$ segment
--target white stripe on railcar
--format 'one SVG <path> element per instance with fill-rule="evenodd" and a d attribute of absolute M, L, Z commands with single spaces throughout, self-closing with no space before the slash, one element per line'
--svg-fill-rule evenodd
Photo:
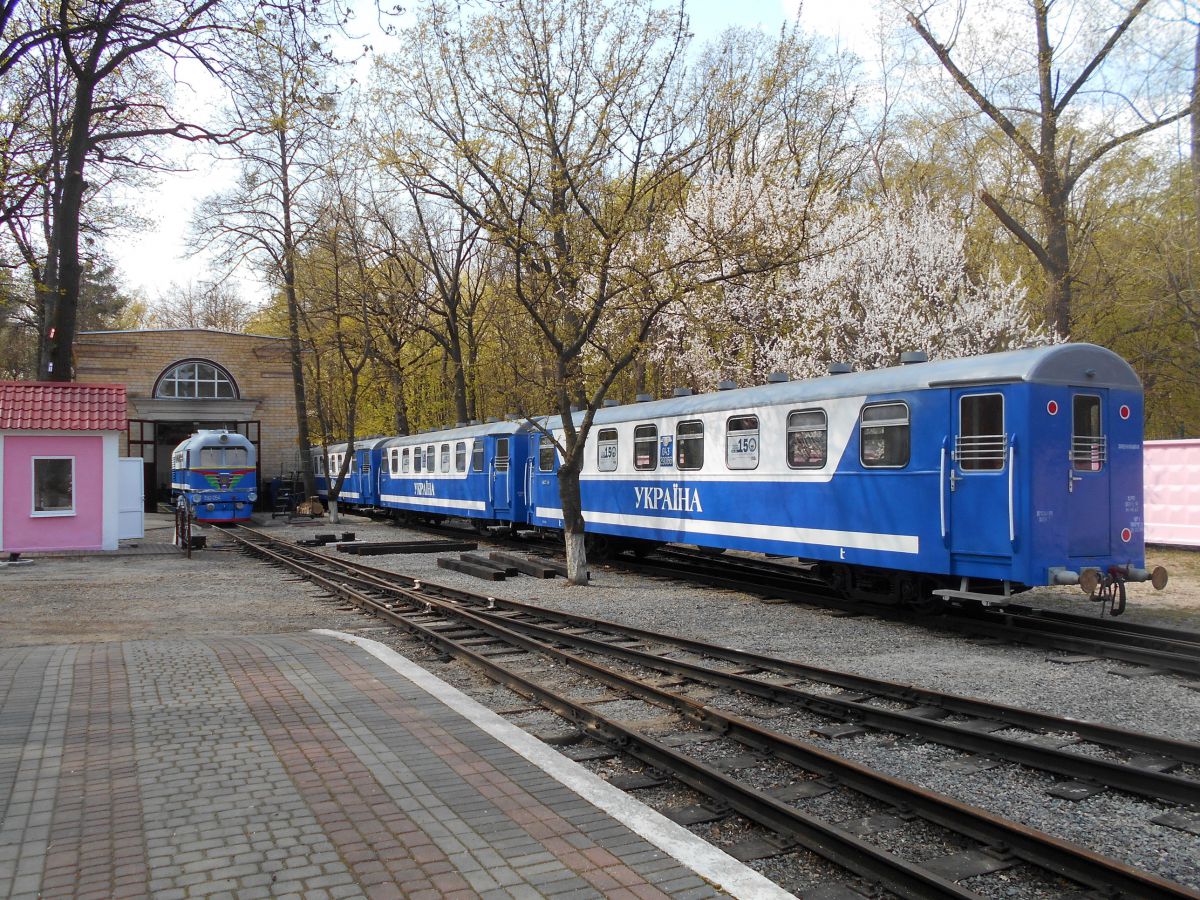
<path fill-rule="evenodd" d="M 381 501 L 439 508 L 481 511 L 486 509 L 486 503 L 482 501 L 475 501 L 437 498 L 381 494 Z"/>
<path fill-rule="evenodd" d="M 913 554 L 919 554 L 919 536 L 804 528 L 787 526 L 758 525 L 746 523 L 607 513 L 584 511 L 583 516 L 585 522 L 634 528 L 657 529 L 673 529 L 691 533 L 730 537 L 738 537 L 835 547 Z M 534 511 L 538 517 L 563 519 L 562 509 L 539 507 Z"/>

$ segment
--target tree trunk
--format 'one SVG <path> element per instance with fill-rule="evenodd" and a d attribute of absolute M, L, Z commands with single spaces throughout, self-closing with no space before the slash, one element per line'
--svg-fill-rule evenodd
<path fill-rule="evenodd" d="M 72 363 L 81 275 L 79 256 L 80 217 L 85 190 L 84 167 L 87 155 L 95 86 L 90 79 L 80 78 L 77 82 L 61 191 L 54 214 L 51 244 L 56 264 L 48 274 L 49 289 L 46 293 L 46 318 L 48 325 L 43 340 L 45 366 L 39 377 L 51 381 L 71 381 L 73 377 Z"/>
<path fill-rule="evenodd" d="M 1194 51 L 1194 62 L 1193 81 L 1190 104 L 1191 154 L 1190 160 L 1193 192 L 1193 214 L 1197 248 L 1200 248 L 1200 25 L 1197 25 Z"/>
<path fill-rule="evenodd" d="M 579 472 L 565 464 L 558 472 L 560 497 L 563 514 L 564 539 L 567 562 L 567 581 L 573 585 L 584 586 L 588 584 L 585 528 L 582 512 Z"/>
<path fill-rule="evenodd" d="M 289 349 L 296 409 L 297 437 L 300 450 L 300 471 L 306 497 L 312 498 L 316 496 L 315 482 L 310 451 L 307 400 L 304 379 L 300 333 L 298 300 L 295 284 L 294 254 L 295 252 L 286 136 L 282 131 L 279 137 L 281 190 L 284 248 L 283 275 L 288 316 Z"/>
<path fill-rule="evenodd" d="M 335 525 L 340 522 L 338 507 L 338 502 L 331 493 L 328 504 L 328 512 L 330 524 Z"/>
<path fill-rule="evenodd" d="M 1071 332 L 1072 280 L 1070 272 L 1070 256 L 1067 224 L 1065 218 L 1065 203 L 1053 199 L 1047 214 L 1045 250 L 1048 262 L 1046 274 L 1047 280 L 1046 319 L 1060 338 L 1068 338 Z"/>

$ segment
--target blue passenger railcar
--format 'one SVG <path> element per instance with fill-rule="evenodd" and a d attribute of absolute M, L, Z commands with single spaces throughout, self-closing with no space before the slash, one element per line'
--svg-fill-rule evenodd
<path fill-rule="evenodd" d="M 616 542 L 675 542 L 793 556 L 816 562 L 816 571 L 852 595 L 886 595 L 915 604 L 935 596 L 993 601 L 1029 586 L 1081 582 L 1090 589 L 1102 577 L 1145 580 L 1142 501 L 1142 389 L 1129 364 L 1100 346 L 1070 344 L 852 373 L 598 410 L 580 479 L 588 535 Z M 533 464 L 529 521 L 542 528 L 562 527 L 555 456 L 544 437 Z"/>
<path fill-rule="evenodd" d="M 344 464 L 348 466 L 338 497 L 339 505 L 366 508 L 379 507 L 379 484 L 382 447 L 389 438 L 381 437 L 371 437 L 355 441 L 352 451 L 346 442 L 329 445 L 327 455 L 323 454 L 320 448 L 313 448 L 312 453 L 315 485 L 317 494 L 323 501 L 328 502 L 330 487 L 334 484 Z"/>
<path fill-rule="evenodd" d="M 452 516 L 472 519 L 478 526 L 501 525 L 512 527 L 524 523 L 528 516 L 527 509 L 529 437 L 527 426 L 517 422 L 496 422 L 392 438 L 381 449 L 380 505 L 401 517 L 442 518 Z"/>
<path fill-rule="evenodd" d="M 189 509 L 198 521 L 217 523 L 230 523 L 250 520 L 257 496 L 256 455 L 252 442 L 243 435 L 222 430 L 200 430 L 179 444 L 172 452 L 171 493 L 179 506 Z"/>

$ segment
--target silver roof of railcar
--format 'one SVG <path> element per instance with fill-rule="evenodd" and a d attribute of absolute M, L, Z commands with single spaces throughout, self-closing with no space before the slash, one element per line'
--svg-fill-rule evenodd
<path fill-rule="evenodd" d="M 245 436 L 237 432 L 231 432 L 223 430 L 208 430 L 200 429 L 178 444 L 172 452 L 177 452 L 183 449 L 192 449 L 196 447 L 219 446 L 240 446 L 247 447 L 253 450 L 253 443 Z"/>
<path fill-rule="evenodd" d="M 476 425 L 470 425 L 390 438 L 386 441 L 386 446 L 408 446 L 492 435 L 511 435 L 528 431 L 529 425 L 523 420 L 510 420 Z"/>
<path fill-rule="evenodd" d="M 364 449 L 370 450 L 385 443 L 389 438 L 385 436 L 372 436 L 356 440 L 354 443 L 355 450 Z M 344 441 L 329 445 L 328 451 L 332 453 L 345 451 L 348 444 Z M 311 450 L 319 453 L 320 445 L 312 445 Z"/>
<path fill-rule="evenodd" d="M 1106 348 L 1084 343 L 1056 345 L 871 370 L 603 408 L 595 413 L 594 424 L 603 424 L 780 404 L 810 403 L 850 396 L 870 396 L 933 388 L 1022 382 L 1142 390 L 1136 372 L 1119 356 Z M 555 416 L 548 422 L 551 428 L 561 426 L 561 417 Z M 574 419 L 581 421 L 584 415 L 580 412 Z"/>

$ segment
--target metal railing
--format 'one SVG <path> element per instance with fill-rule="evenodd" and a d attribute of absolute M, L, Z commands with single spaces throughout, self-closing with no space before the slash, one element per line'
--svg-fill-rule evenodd
<path fill-rule="evenodd" d="M 1107 436 L 1099 435 L 1080 436 L 1076 435 L 1072 438 L 1071 457 L 1072 467 L 1077 470 L 1088 471 L 1099 471 L 1107 462 Z"/>
<path fill-rule="evenodd" d="M 953 458 L 964 470 L 987 469 L 1003 469 L 1009 443 L 1007 434 L 989 435 L 960 435 L 956 436 Z"/>

